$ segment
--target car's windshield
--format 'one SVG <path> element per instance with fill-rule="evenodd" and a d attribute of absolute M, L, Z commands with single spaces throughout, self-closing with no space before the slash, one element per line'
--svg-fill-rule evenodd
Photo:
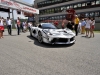
<path fill-rule="evenodd" d="M 45 29 L 57 29 L 53 24 L 47 23 L 49 24 L 42 24 L 42 28 Z"/>

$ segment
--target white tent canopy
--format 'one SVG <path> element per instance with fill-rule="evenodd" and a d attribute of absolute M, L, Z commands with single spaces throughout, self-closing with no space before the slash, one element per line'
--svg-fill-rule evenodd
<path fill-rule="evenodd" d="M 26 12 L 32 13 L 35 14 L 39 14 L 39 10 L 25 5 L 12 1 L 8 0 L 0 0 L 0 6 L 13 9 L 20 10 Z"/>

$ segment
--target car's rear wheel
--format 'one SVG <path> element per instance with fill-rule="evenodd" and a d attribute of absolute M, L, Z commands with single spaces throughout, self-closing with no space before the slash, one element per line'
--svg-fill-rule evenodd
<path fill-rule="evenodd" d="M 39 32 L 38 35 L 38 41 L 41 43 L 43 43 L 43 40 L 41 32 Z"/>

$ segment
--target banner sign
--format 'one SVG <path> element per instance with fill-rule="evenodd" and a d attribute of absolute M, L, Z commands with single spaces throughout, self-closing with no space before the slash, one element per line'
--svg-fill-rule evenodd
<path fill-rule="evenodd" d="M 0 6 L 3 6 L 9 8 L 20 10 L 26 12 L 37 14 L 39 14 L 39 10 L 25 5 L 12 1 L 8 0 L 0 0 Z"/>

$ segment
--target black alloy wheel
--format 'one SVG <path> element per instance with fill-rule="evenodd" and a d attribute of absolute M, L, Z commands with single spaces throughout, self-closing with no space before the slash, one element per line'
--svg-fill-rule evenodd
<path fill-rule="evenodd" d="M 41 43 L 43 43 L 43 40 L 41 32 L 39 32 L 38 35 L 38 41 Z"/>

